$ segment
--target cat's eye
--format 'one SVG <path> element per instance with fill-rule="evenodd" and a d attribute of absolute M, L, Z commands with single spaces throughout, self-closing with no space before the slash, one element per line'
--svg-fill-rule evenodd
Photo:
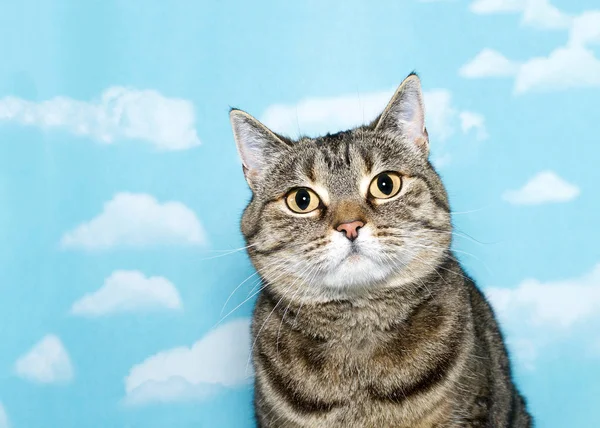
<path fill-rule="evenodd" d="M 294 212 L 300 214 L 307 214 L 318 208 L 320 204 L 320 199 L 313 191 L 307 188 L 297 188 L 288 193 L 285 198 L 286 203 L 289 209 Z"/>
<path fill-rule="evenodd" d="M 399 174 L 392 172 L 385 172 L 376 176 L 371 182 L 369 189 L 369 195 L 374 198 L 379 199 L 388 199 L 396 195 L 400 192 L 402 185 L 402 180 Z"/>

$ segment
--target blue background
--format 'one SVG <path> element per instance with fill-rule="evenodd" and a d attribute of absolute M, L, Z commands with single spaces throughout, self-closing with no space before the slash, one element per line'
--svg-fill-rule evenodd
<path fill-rule="evenodd" d="M 457 255 L 496 305 L 512 352 L 516 378 L 540 427 L 591 427 L 600 425 L 600 288 L 599 167 L 600 34 L 575 43 L 576 17 L 599 8 L 593 0 L 553 0 L 556 20 L 542 6 L 490 8 L 483 12 L 468 1 L 333 1 L 262 2 L 56 1 L 0 2 L 0 396 L 0 428 L 85 427 L 252 427 L 251 388 L 249 382 L 216 375 L 209 381 L 196 381 L 197 393 L 174 391 L 132 403 L 124 382 L 132 368 L 157 353 L 200 342 L 224 315 L 246 300 L 254 284 L 251 279 L 241 286 L 221 312 L 229 295 L 253 271 L 244 251 L 226 252 L 243 246 L 238 219 L 250 195 L 242 174 L 228 120 L 229 106 L 242 108 L 282 132 L 294 133 L 268 111 L 299 111 L 297 125 L 304 131 L 335 130 L 353 119 L 303 118 L 299 104 L 306 100 L 336 111 L 348 97 L 367 103 L 375 93 L 373 111 L 413 68 L 419 72 L 426 93 L 448 96 L 446 105 L 433 95 L 426 107 L 441 118 L 431 127 L 432 156 L 447 186 L 455 214 Z M 192 242 L 181 235 L 173 236 L 161 216 L 140 226 L 138 243 L 124 236 L 102 248 L 60 244 L 67 233 L 101 215 L 106 203 L 122 192 L 151 195 L 159 208 L 169 201 L 179 202 L 177 213 L 192 213 L 191 228 L 200 224 L 203 238 Z M 73 314 L 70 307 L 84 295 L 95 292 L 119 269 L 167 278 L 182 304 L 169 309 L 158 299 L 150 310 L 142 304 L 145 288 L 131 296 L 129 309 L 90 316 Z M 102 93 L 114 86 L 131 91 L 150 90 L 159 96 L 127 100 L 130 109 L 158 106 L 133 124 L 149 131 L 134 135 L 123 130 L 126 121 L 106 124 L 97 117 L 112 107 L 102 105 Z M 175 149 L 150 122 L 165 114 L 167 128 L 180 110 L 160 106 L 172 98 L 192 117 L 173 127 L 194 133 L 202 144 Z M 36 348 L 52 376 L 42 379 L 20 364 L 48 334 L 59 340 L 60 355 Z M 492 49 L 506 60 L 504 71 L 465 72 L 483 49 Z M 10 109 L 10 104 L 61 116 L 58 126 Z M 114 138 L 107 144 L 96 132 L 79 136 L 74 127 L 83 123 L 107 130 Z M 254 300 L 250 298 L 217 326 L 249 317 Z M 566 61 L 552 56 L 557 49 L 588 52 L 592 60 L 574 54 Z M 245 340 L 234 341 L 241 353 L 227 363 L 245 365 Z M 472 112 L 481 120 L 471 128 L 461 114 Z M 528 66 L 533 58 L 548 60 L 533 71 Z M 194 362 L 210 372 L 213 358 Z M 146 213 L 126 213 L 135 225 Z M 102 227 L 119 229 L 118 218 Z"/>

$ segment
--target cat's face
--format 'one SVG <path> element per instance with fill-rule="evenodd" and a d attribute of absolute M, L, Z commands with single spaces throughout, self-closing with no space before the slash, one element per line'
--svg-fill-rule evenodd
<path fill-rule="evenodd" d="M 300 300 L 342 298 L 351 294 L 367 292 L 374 287 L 397 286 L 418 280 L 432 271 L 448 248 L 451 240 L 450 216 L 446 194 L 438 176 L 427 160 L 428 144 L 422 116 L 422 102 L 417 76 L 411 76 L 403 84 L 378 121 L 374 125 L 323 137 L 290 142 L 279 138 L 254 119 L 240 111 L 232 111 L 232 121 L 247 179 L 253 191 L 253 198 L 243 214 L 242 231 L 249 245 L 248 253 L 263 278 L 280 293 Z"/>

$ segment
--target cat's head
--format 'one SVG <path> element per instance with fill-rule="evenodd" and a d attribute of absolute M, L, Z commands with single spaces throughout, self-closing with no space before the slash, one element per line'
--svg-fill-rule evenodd
<path fill-rule="evenodd" d="M 242 162 L 244 174 L 253 194 L 242 218 L 241 229 L 246 239 L 251 260 L 269 286 L 296 299 L 335 299 L 381 287 L 397 287 L 408 282 L 412 283 L 431 273 L 448 250 L 451 242 L 451 223 L 447 195 L 438 175 L 428 161 L 429 143 L 425 126 L 423 98 L 419 78 L 413 74 L 404 80 L 383 112 L 372 124 L 351 130 L 317 138 L 302 138 L 295 142 L 276 134 L 245 112 L 233 109 L 230 114 L 234 135 Z"/>

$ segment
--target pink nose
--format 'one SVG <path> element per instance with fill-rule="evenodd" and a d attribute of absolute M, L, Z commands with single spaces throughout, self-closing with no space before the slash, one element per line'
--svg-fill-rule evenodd
<path fill-rule="evenodd" d="M 358 237 L 358 230 L 365 225 L 360 221 L 353 221 L 349 222 L 340 224 L 335 229 L 340 232 L 344 232 L 346 237 L 352 241 Z"/>

